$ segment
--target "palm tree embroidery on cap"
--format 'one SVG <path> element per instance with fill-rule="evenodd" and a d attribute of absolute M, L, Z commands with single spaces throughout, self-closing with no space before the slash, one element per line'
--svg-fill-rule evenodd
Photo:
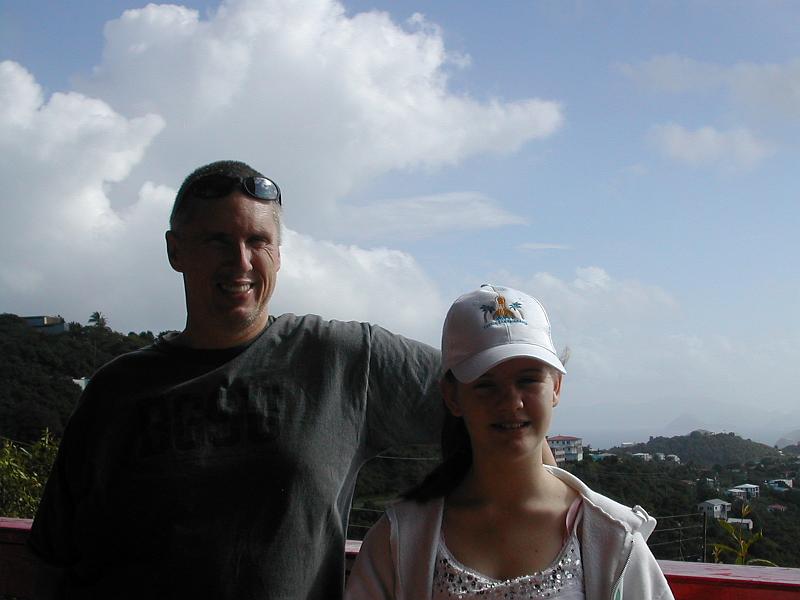
<path fill-rule="evenodd" d="M 487 324 L 486 327 L 496 324 L 504 324 L 517 322 L 520 323 L 526 323 L 522 309 L 522 303 L 518 301 L 513 302 L 509 304 L 504 296 L 498 296 L 496 300 L 493 304 L 484 304 L 479 307 L 483 312 L 484 320 Z"/>

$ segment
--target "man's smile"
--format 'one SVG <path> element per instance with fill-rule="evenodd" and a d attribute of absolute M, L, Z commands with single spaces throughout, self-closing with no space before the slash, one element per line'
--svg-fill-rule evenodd
<path fill-rule="evenodd" d="M 251 281 L 250 282 L 232 283 L 218 283 L 217 286 L 224 292 L 230 294 L 243 294 L 248 292 L 255 287 L 255 283 Z"/>

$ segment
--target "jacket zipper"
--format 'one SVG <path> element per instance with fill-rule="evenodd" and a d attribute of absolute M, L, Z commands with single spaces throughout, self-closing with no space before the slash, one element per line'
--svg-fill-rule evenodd
<path fill-rule="evenodd" d="M 630 551 L 626 559 L 626 561 L 620 574 L 616 581 L 612 587 L 612 591 L 611 600 L 623 600 L 621 594 L 618 598 L 617 594 L 619 590 L 618 589 L 623 579 L 624 574 L 631 559 L 633 552 L 635 543 L 635 538 L 633 536 Z"/>

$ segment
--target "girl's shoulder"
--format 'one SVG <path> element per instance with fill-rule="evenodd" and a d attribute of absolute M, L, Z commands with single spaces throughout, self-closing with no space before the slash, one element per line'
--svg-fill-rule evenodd
<path fill-rule="evenodd" d="M 616 523 L 631 532 L 639 532 L 646 540 L 655 528 L 656 524 L 656 519 L 648 514 L 645 509 L 638 505 L 631 507 L 618 502 L 604 495 L 592 490 L 579 479 L 570 473 L 557 467 L 545 466 L 548 470 L 579 493 L 582 498 L 584 507 L 599 518 L 609 520 Z"/>

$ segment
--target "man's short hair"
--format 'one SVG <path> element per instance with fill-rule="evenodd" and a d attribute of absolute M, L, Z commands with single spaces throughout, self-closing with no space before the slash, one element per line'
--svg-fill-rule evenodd
<path fill-rule="evenodd" d="M 266 177 L 242 161 L 224 160 L 207 164 L 196 169 L 185 178 L 176 195 L 169 221 L 170 229 L 175 230 L 178 225 L 188 223 L 191 219 L 194 205 L 205 200 L 192 196 L 191 189 L 192 185 L 201 178 L 212 175 L 228 177 L 235 179 L 243 179 L 249 177 Z M 279 244 L 281 239 L 281 206 L 276 202 L 272 202 L 273 216 L 278 229 L 278 238 Z"/>

